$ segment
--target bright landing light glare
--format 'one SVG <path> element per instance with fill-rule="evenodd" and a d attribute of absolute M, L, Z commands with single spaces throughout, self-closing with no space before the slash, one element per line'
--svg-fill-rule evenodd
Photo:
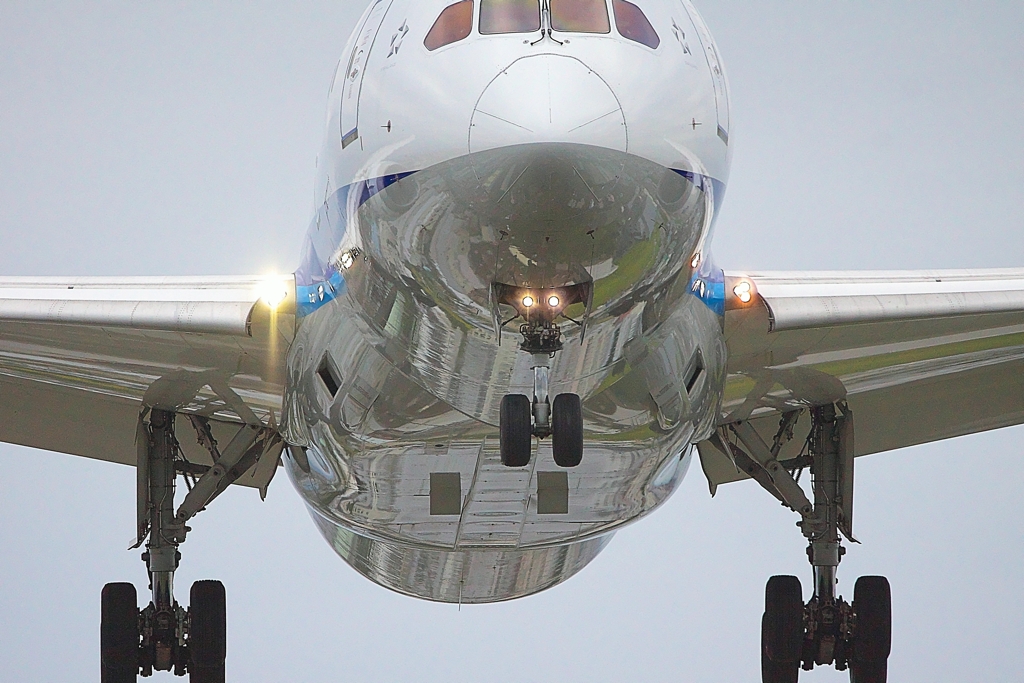
<path fill-rule="evenodd" d="M 523 298 L 522 302 L 524 307 L 529 308 L 533 306 L 535 302 L 532 296 L 527 295 Z"/>
<path fill-rule="evenodd" d="M 551 295 L 548 300 L 548 304 L 551 308 L 555 308 L 559 306 L 560 302 L 559 298 L 555 295 Z"/>
<path fill-rule="evenodd" d="M 266 303 L 272 309 L 276 309 L 288 297 L 288 289 L 283 281 L 276 278 L 269 278 L 262 283 L 260 287 L 260 299 Z"/>
<path fill-rule="evenodd" d="M 752 287 L 749 282 L 743 281 L 738 284 L 734 287 L 733 292 L 740 301 L 745 304 L 749 303 L 752 299 Z"/>

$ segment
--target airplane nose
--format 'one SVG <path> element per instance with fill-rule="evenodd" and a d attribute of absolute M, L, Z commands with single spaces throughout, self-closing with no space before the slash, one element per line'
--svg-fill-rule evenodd
<path fill-rule="evenodd" d="M 539 142 L 564 142 L 594 145 L 626 152 L 628 144 L 627 128 L 620 103 L 607 83 L 583 62 L 573 57 L 545 54 L 521 58 L 502 70 L 484 90 L 473 112 L 469 135 L 469 151 L 474 152 L 506 146 Z"/>

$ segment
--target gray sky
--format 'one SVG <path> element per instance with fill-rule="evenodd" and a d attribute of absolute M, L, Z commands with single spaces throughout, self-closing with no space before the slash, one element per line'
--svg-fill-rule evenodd
<path fill-rule="evenodd" d="M 316 3 L 66 3 L 0 2 L 0 274 L 220 274 L 293 270 L 310 210 L 314 159 L 320 142 L 329 80 L 363 0 Z M 1024 4 L 1017 2 L 706 2 L 698 4 L 717 40 L 732 82 L 735 157 L 731 182 L 714 245 L 718 263 L 731 268 L 824 269 L 1024 266 L 1024 50 L 1021 46 Z M 276 482 L 265 504 L 250 490 L 231 491 L 194 521 L 178 583 L 182 597 L 196 578 L 221 578 L 229 589 L 229 681 L 756 681 L 764 582 L 771 573 L 796 573 L 808 589 L 810 572 L 795 517 L 750 482 L 725 486 L 712 501 L 697 466 L 673 499 L 652 517 L 622 532 L 591 566 L 559 588 L 510 604 L 458 609 L 394 595 L 357 576 L 323 543 L 285 477 Z M 1011 680 L 1019 677 L 1024 612 L 1021 427 L 858 460 L 856 526 L 860 540 L 840 566 L 841 591 L 849 595 L 860 574 L 887 574 L 894 590 L 893 681 Z M 130 468 L 0 445 L 0 679 L 28 683 L 97 680 L 99 592 L 106 581 L 131 580 L 143 590 L 146 574 L 138 552 L 125 552 L 133 533 L 134 473 Z M 847 681 L 834 670 L 818 670 L 801 681 Z"/>

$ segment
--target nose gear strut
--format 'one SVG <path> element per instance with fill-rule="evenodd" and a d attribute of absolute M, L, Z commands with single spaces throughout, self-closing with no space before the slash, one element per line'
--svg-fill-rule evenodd
<path fill-rule="evenodd" d="M 551 406 L 548 394 L 549 374 L 552 355 L 536 352 L 533 356 L 534 386 L 534 393 L 532 406 L 534 422 L 533 435 L 539 438 L 545 438 L 551 435 Z"/>

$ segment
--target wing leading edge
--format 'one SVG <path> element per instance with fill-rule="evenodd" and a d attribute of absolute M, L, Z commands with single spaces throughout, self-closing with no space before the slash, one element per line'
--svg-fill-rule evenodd
<path fill-rule="evenodd" d="M 285 355 L 294 331 L 294 280 L 288 278 L 234 277 L 168 278 L 0 278 L 0 435 L 0 441 L 132 465 L 137 462 L 136 433 L 142 409 L 157 408 L 206 417 L 214 436 L 225 444 L 242 424 L 274 429 L 280 416 L 285 372 Z M 190 439 L 181 438 L 181 448 L 190 462 L 209 465 L 213 461 L 206 448 Z"/>
<path fill-rule="evenodd" d="M 782 434 L 779 461 L 799 456 L 810 423 L 806 408 L 844 401 L 857 414 L 855 452 L 859 456 L 1024 423 L 1024 269 L 991 270 L 726 274 L 728 283 L 747 279 L 758 293 L 749 306 L 736 306 L 726 312 L 725 335 L 729 353 L 728 374 L 719 427 L 749 423 L 767 444 L 776 444 L 785 415 L 792 422 L 794 411 L 803 411 L 792 427 L 793 439 Z M 699 445 L 703 466 L 712 486 L 747 477 L 724 452 L 710 441 Z"/>

